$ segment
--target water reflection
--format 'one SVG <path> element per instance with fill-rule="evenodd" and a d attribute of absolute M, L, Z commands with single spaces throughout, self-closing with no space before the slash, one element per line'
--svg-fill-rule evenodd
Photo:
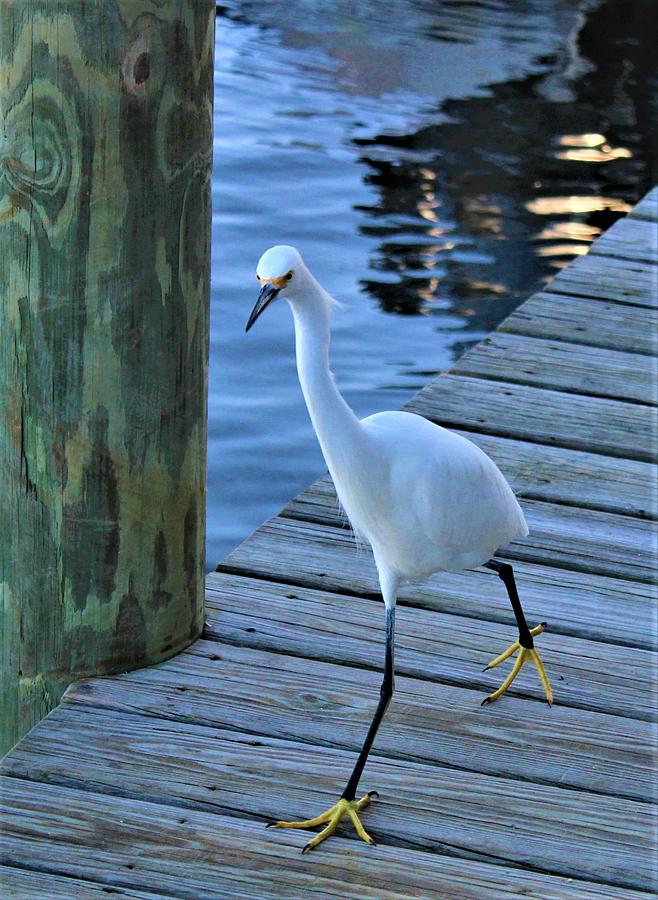
<path fill-rule="evenodd" d="M 251 304 L 254 261 L 272 241 L 298 243 L 323 283 L 348 306 L 336 321 L 333 366 L 350 403 L 362 414 L 401 404 L 410 393 L 498 323 L 515 306 L 579 253 L 648 189 L 652 178 L 657 87 L 653 51 L 644 37 L 654 6 L 647 0 L 473 0 L 467 3 L 430 0 L 394 0 L 390 3 L 299 0 L 232 0 L 219 9 L 217 49 L 214 206 L 214 234 L 208 526 L 210 566 L 324 467 L 295 382 L 291 324 L 285 309 L 273 309 L 247 343 L 241 333 Z"/>
<path fill-rule="evenodd" d="M 526 208 L 537 215 L 544 216 L 579 214 L 597 212 L 608 210 L 621 213 L 627 213 L 632 208 L 631 204 L 620 199 L 591 195 L 578 196 L 574 196 L 540 197 L 526 203 Z"/>
<path fill-rule="evenodd" d="M 369 211 L 377 226 L 363 225 L 364 234 L 382 236 L 375 268 L 388 273 L 386 279 L 366 278 L 361 283 L 385 311 L 411 313 L 449 308 L 469 317 L 469 327 L 480 330 L 493 324 L 501 295 L 518 300 L 551 278 L 556 268 L 587 252 L 588 246 L 619 215 L 627 212 L 651 182 L 651 148 L 646 135 L 656 129 L 646 116 L 646 93 L 655 97 L 655 75 L 645 43 L 638 41 L 648 4 L 641 4 L 608 30 L 614 12 L 622 12 L 620 3 L 612 1 L 580 7 L 590 15 L 581 17 L 570 33 L 569 49 L 551 60 L 546 73 L 492 87 L 492 96 L 445 103 L 440 110 L 451 121 L 428 125 L 406 135 L 380 133 L 371 139 L 357 139 L 370 170 L 368 181 L 379 188 L 379 198 Z M 440 277 L 423 277 L 418 260 L 422 251 L 425 267 L 440 271 Z M 484 269 L 498 290 L 482 292 Z M 421 218 L 432 221 L 433 228 L 424 228 L 412 218 L 414 206 Z M 606 131 L 581 129 L 583 124 L 606 125 Z M 424 245 L 424 238 L 443 237 L 441 244 Z M 464 309 L 462 298 L 476 298 L 478 304 Z"/>
<path fill-rule="evenodd" d="M 575 134 L 561 135 L 559 138 L 559 143 L 566 146 L 582 148 L 590 148 L 597 147 L 604 143 L 606 139 L 604 135 L 593 133 L 573 135 Z"/>
<path fill-rule="evenodd" d="M 614 148 L 604 144 L 600 149 L 573 148 L 555 153 L 556 159 L 572 160 L 578 162 L 583 162 L 604 163 L 623 158 L 627 159 L 632 157 L 632 152 L 626 148 Z"/>
<path fill-rule="evenodd" d="M 599 227 L 580 222 L 568 221 L 564 222 L 558 221 L 554 221 L 543 229 L 537 236 L 537 240 L 550 240 L 579 239 L 592 241 L 601 235 L 602 229 Z"/>

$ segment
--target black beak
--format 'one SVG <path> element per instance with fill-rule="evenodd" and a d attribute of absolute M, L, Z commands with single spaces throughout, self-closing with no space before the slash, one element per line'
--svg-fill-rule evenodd
<path fill-rule="evenodd" d="M 261 289 L 256 303 L 251 313 L 245 329 L 247 333 L 260 315 L 275 298 L 279 294 L 280 289 L 267 282 Z"/>

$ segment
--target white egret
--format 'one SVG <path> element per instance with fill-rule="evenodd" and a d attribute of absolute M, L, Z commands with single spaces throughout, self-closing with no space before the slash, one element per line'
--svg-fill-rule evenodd
<path fill-rule="evenodd" d="M 385 667 L 379 702 L 360 754 L 343 793 L 336 804 L 312 820 L 270 823 L 281 828 L 325 827 L 308 842 L 302 852 L 313 848 L 334 832 L 340 819 L 348 815 L 362 839 L 372 844 L 357 815 L 377 793 L 373 791 L 356 800 L 356 792 L 369 752 L 394 690 L 394 631 L 396 598 L 400 583 L 421 581 L 438 571 L 454 571 L 485 565 L 497 573 L 506 586 L 518 626 L 519 639 L 487 666 L 492 668 L 519 651 L 512 670 L 499 688 L 482 702 L 496 701 L 508 688 L 528 659 L 536 666 L 548 700 L 552 702 L 551 688 L 533 640 L 546 626 L 528 627 L 517 592 L 511 564 L 491 559 L 500 546 L 529 533 L 524 515 L 507 481 L 492 460 L 473 443 L 417 415 L 399 411 L 381 412 L 359 421 L 339 392 L 329 366 L 330 314 L 336 303 L 315 279 L 294 247 L 277 245 L 265 252 L 258 263 L 256 275 L 262 289 L 246 326 L 247 332 L 265 309 L 280 295 L 288 301 L 294 317 L 298 374 L 306 404 L 340 502 L 357 537 L 371 544 L 386 611 Z"/>

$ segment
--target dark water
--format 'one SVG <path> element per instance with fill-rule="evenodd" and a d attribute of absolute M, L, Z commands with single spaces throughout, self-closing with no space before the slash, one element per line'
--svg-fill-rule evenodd
<path fill-rule="evenodd" d="M 655 65 L 655 3 L 630 0 L 486 0 L 363 2 L 235 2 L 218 9 L 215 132 L 214 227 L 209 440 L 208 565 L 210 569 L 255 527 L 325 469 L 295 377 L 292 320 L 286 304 L 275 304 L 247 337 L 243 327 L 256 295 L 255 263 L 262 252 L 273 243 L 295 243 L 323 285 L 347 306 L 335 319 L 332 361 L 341 388 L 359 415 L 398 406 L 578 254 L 658 180 L 655 160 L 658 81 Z"/>

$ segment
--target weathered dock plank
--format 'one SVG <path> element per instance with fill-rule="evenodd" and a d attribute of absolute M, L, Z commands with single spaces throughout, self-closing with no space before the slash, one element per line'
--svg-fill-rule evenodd
<path fill-rule="evenodd" d="M 487 775 L 624 797 L 645 803 L 655 796 L 653 769 L 655 758 L 655 725 L 643 720 L 557 705 L 552 708 L 526 696 L 526 686 L 535 683 L 526 672 L 513 700 L 498 705 L 492 714 L 481 706 L 484 691 L 400 675 L 386 728 L 377 735 L 376 752 L 383 758 L 429 763 Z M 121 714 L 238 731 L 246 735 L 269 736 L 308 744 L 343 748 L 356 753 L 360 749 L 381 683 L 381 671 L 204 640 L 200 641 L 193 654 L 179 658 L 177 664 L 113 680 L 107 684 L 87 683 L 71 687 L 66 710 L 78 705 L 109 710 Z M 26 754 L 14 752 L 4 771 L 23 775 L 35 770 L 36 756 L 27 745 Z M 70 753 L 81 754 L 80 741 L 76 741 Z M 89 715 L 88 709 L 76 722 L 83 723 Z"/>
<path fill-rule="evenodd" d="M 575 345 L 564 342 L 495 332 L 464 355 L 453 367 L 454 373 L 492 379 L 499 382 L 510 382 L 618 400 L 654 405 L 658 404 L 658 357 Z"/>
<path fill-rule="evenodd" d="M 602 256 L 642 263 L 656 264 L 658 256 L 658 228 L 655 222 L 639 218 L 625 217 L 619 220 L 592 244 L 589 255 L 594 256 Z M 605 277 L 604 273 L 598 275 L 601 280 Z M 632 267 L 628 267 L 629 271 L 633 271 Z"/>
<path fill-rule="evenodd" d="M 541 563 L 624 579 L 656 583 L 658 579 L 656 564 L 657 537 L 654 523 L 633 517 L 542 502 L 525 500 L 524 511 L 530 530 L 529 535 L 500 549 L 499 554 L 504 557 Z M 339 507 L 334 486 L 326 475 L 293 499 L 281 512 L 281 516 L 337 526 L 345 524 L 347 519 Z"/>
<path fill-rule="evenodd" d="M 175 896 L 161 892 L 153 893 L 114 884 L 111 888 L 101 882 L 94 883 L 85 879 L 56 875 L 51 872 L 40 872 L 28 869 L 21 869 L 0 865 L 0 886 L 3 900 L 107 900 L 109 893 L 117 896 L 134 900 L 158 900 Z"/>
<path fill-rule="evenodd" d="M 658 312 L 653 309 L 634 309 L 632 314 L 621 304 L 598 300 L 572 297 L 553 293 L 537 293 L 510 315 L 499 327 L 498 332 L 509 332 L 553 340 L 559 340 L 585 346 L 591 346 L 620 351 L 655 355 L 658 351 Z"/>
<path fill-rule="evenodd" d="M 525 545 L 515 541 L 503 554 L 530 561 L 544 562 L 564 568 L 572 567 L 584 572 L 608 575 L 618 579 L 643 581 L 651 583 L 658 583 L 658 572 L 656 568 L 656 554 L 658 539 L 653 522 L 602 512 L 527 500 L 524 504 L 526 518 L 534 538 Z"/>
<path fill-rule="evenodd" d="M 403 847 L 366 847 L 337 835 L 321 853 L 309 858 L 299 855 L 299 835 L 292 832 L 268 832 L 264 842 L 263 820 L 249 820 L 198 810 L 180 810 L 154 803 L 130 801 L 114 796 L 95 795 L 91 805 L 89 792 L 6 779 L 1 795 L 6 805 L 7 850 L 20 866 L 34 866 L 33 846 L 49 847 L 48 858 L 37 863 L 56 870 L 59 876 L 94 880 L 118 892 L 129 882 L 131 887 L 188 900 L 243 897 L 253 899 L 256 882 L 259 898 L 280 898 L 285 885 L 285 897 L 338 896 L 352 900 L 458 896 L 467 900 L 475 900 L 484 894 L 506 897 L 532 891 L 546 900 L 562 900 L 566 891 L 579 890 L 579 896 L 596 898 L 621 897 L 641 900 L 646 894 L 595 883 L 441 855 Z M 273 789 L 274 780 L 260 791 L 267 796 Z M 623 866 L 623 851 L 618 856 Z"/>
<path fill-rule="evenodd" d="M 655 187 L 644 196 L 633 208 L 629 214 L 631 218 L 645 219 L 654 222 L 658 222 L 658 187 Z"/>
<path fill-rule="evenodd" d="M 546 289 L 552 294 L 564 294 L 583 299 L 597 299 L 616 302 L 621 305 L 637 305 L 654 309 L 658 304 L 658 274 L 655 256 L 653 262 L 629 261 L 608 256 L 593 255 L 587 254 L 574 260 L 554 277 Z"/>
<path fill-rule="evenodd" d="M 206 635 L 231 644 L 329 661 L 381 669 L 384 634 L 384 615 L 381 603 L 363 598 L 305 589 L 251 578 L 216 573 L 208 577 Z M 655 706 L 658 657 L 655 652 L 553 634 L 548 631 L 541 638 L 542 657 L 555 684 L 560 705 L 655 721 L 658 716 Z M 499 673 L 482 671 L 489 661 L 516 638 L 514 627 L 403 606 L 397 617 L 398 673 L 489 692 Z M 543 692 L 531 669 L 531 677 L 515 683 L 516 690 L 542 701 Z M 364 642 L 364 634 L 373 636 Z"/>
<path fill-rule="evenodd" d="M 537 622 L 548 620 L 551 632 L 649 649 L 657 649 L 656 622 L 656 588 L 652 585 L 524 562 L 514 562 L 520 592 L 528 618 Z M 285 583 L 380 599 L 377 575 L 371 553 L 357 547 L 349 531 L 343 528 L 276 517 L 268 521 L 225 559 L 220 569 Z M 399 602 L 466 617 L 514 625 L 514 618 L 503 588 L 489 571 L 481 569 L 462 573 L 440 573 L 422 584 L 401 586 Z"/>
<path fill-rule="evenodd" d="M 654 465 L 648 463 L 600 455 L 495 436 L 452 429 L 473 442 L 491 456 L 507 477 L 518 497 L 648 518 L 655 518 L 658 514 L 658 474 Z"/>
<path fill-rule="evenodd" d="M 448 427 L 458 427 L 481 432 L 649 462 L 657 460 L 658 440 L 654 427 L 656 413 L 654 409 L 636 404 L 575 394 L 566 402 L 563 392 L 537 387 L 510 383 L 500 384 L 485 380 L 444 373 L 417 393 L 404 407 Z"/>
<path fill-rule="evenodd" d="M 430 701 L 419 699 L 402 721 L 399 710 L 382 731 L 381 746 L 399 746 L 402 733 L 406 754 L 416 757 L 384 759 L 377 751 L 364 772 L 364 789 L 377 788 L 383 798 L 368 811 L 368 824 L 374 836 L 394 845 L 401 841 L 426 849 L 532 867 L 556 874 L 592 878 L 635 888 L 651 889 L 654 876 L 651 842 L 652 804 L 546 784 L 433 765 L 424 761 L 437 743 L 451 742 L 440 727 L 440 709 L 433 716 Z M 292 659 L 275 653 L 273 659 L 285 668 L 275 670 L 270 663 L 257 682 L 250 667 L 230 687 L 239 693 L 231 700 L 216 673 L 194 685 L 195 673 L 177 673 L 177 685 L 187 687 L 190 709 L 207 716 L 206 723 L 227 722 L 232 732 L 227 743 L 217 734 L 204 735 L 196 728 L 182 746 L 167 747 L 162 745 L 163 729 L 155 729 L 162 770 L 177 766 L 177 780 L 193 785 L 202 804 L 267 821 L 283 814 L 307 817 L 330 805 L 343 775 L 349 771 L 379 684 L 374 673 L 359 672 L 359 684 L 347 678 L 343 667 L 297 661 L 300 672 L 293 672 Z M 153 721 L 145 717 L 130 717 L 124 729 L 142 759 L 149 756 L 145 741 L 140 743 L 141 726 Z M 514 744 L 522 744 L 525 730 L 552 711 L 533 703 L 535 712 L 518 731 Z M 324 719 L 324 736 L 312 744 L 298 743 L 297 734 L 317 734 Z M 327 728 L 336 733 L 335 743 L 351 742 L 349 751 L 326 746 Z M 117 771 L 99 759 L 96 767 L 100 777 L 117 779 Z M 264 724 L 268 735 L 285 738 L 286 748 L 261 737 Z M 403 678 L 399 698 L 405 703 L 408 686 Z M 205 714 L 198 703 L 205 686 Z M 333 683 L 318 683 L 323 672 Z M 125 691 L 127 702 L 133 702 L 133 690 Z M 160 792 L 171 790 L 159 778 Z M 152 702 L 156 702 L 158 685 L 154 683 Z M 297 835 L 297 847 L 303 844 L 303 835 Z M 219 688 L 219 697 L 214 696 L 213 685 Z M 44 786 L 31 782 L 37 792 Z M 248 652 L 240 650 L 240 661 Z"/>

